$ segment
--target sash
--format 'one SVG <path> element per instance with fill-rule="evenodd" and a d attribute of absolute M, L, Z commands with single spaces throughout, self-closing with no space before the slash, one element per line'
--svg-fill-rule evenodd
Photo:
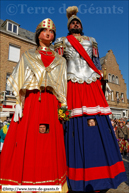
<path fill-rule="evenodd" d="M 69 35 L 66 37 L 71 44 L 75 49 L 84 59 L 88 64 L 90 68 L 91 68 L 97 73 L 100 75 L 100 80 L 102 78 L 101 74 L 98 70 L 89 56 L 86 51 L 76 38 L 72 35 Z"/>

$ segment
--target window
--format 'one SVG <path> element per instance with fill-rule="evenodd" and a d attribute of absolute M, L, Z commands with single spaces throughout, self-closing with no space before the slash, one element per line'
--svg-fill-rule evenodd
<path fill-rule="evenodd" d="M 113 114 L 113 119 L 116 119 L 114 118 L 119 119 L 121 118 L 121 114 Z"/>
<path fill-rule="evenodd" d="M 16 47 L 12 45 L 9 45 L 9 57 L 8 58 L 9 60 L 14 62 L 18 62 L 20 58 L 20 48 Z"/>
<path fill-rule="evenodd" d="M 18 34 L 18 26 L 12 23 L 11 24 L 8 20 L 7 25 L 7 31 L 14 32 L 12 33 Z"/>
<path fill-rule="evenodd" d="M 119 92 L 116 92 L 116 98 L 119 99 Z"/>
<path fill-rule="evenodd" d="M 111 100 L 114 101 L 114 91 L 111 91 Z"/>
<path fill-rule="evenodd" d="M 123 112 L 123 117 L 127 117 L 127 114 L 125 109 Z"/>
<path fill-rule="evenodd" d="M 7 73 L 6 78 L 6 95 L 12 95 L 10 96 L 14 95 L 12 92 L 11 88 L 7 85 L 7 79 L 8 79 L 10 75 L 11 74 Z"/>
<path fill-rule="evenodd" d="M 115 83 L 115 77 L 116 76 L 112 75 L 112 82 Z"/>
<path fill-rule="evenodd" d="M 8 30 L 11 31 L 12 31 L 12 24 L 10 23 L 8 23 Z"/>
<path fill-rule="evenodd" d="M 125 94 L 121 93 L 121 102 L 124 102 L 124 95 Z"/>
<path fill-rule="evenodd" d="M 109 97 L 108 92 L 106 89 L 105 96 L 106 100 L 108 100 L 108 95 Z"/>
<path fill-rule="evenodd" d="M 13 32 L 16 33 L 17 33 L 17 26 L 15 25 L 13 25 Z"/>
<path fill-rule="evenodd" d="M 118 104 L 119 102 L 119 92 L 116 92 L 116 100 Z"/>
<path fill-rule="evenodd" d="M 111 82 L 111 74 L 108 74 L 108 81 Z"/>
<path fill-rule="evenodd" d="M 117 75 L 116 78 L 116 84 L 119 84 L 119 81 Z"/>
<path fill-rule="evenodd" d="M 107 101 L 108 99 L 109 101 L 109 95 L 111 95 L 111 89 L 108 83 L 106 83 L 105 96 Z"/>

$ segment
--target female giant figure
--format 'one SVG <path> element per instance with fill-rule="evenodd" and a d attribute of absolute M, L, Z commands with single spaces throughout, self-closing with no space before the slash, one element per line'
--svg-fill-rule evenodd
<path fill-rule="evenodd" d="M 37 49 L 32 49 L 25 52 L 9 78 L 7 82 L 12 89 L 17 99 L 17 103 L 14 118 L 13 118 L 8 132 L 4 144 L 1 157 L 1 184 L 20 185 L 62 185 L 62 192 L 67 192 L 66 171 L 66 159 L 62 124 L 59 122 L 57 110 L 59 106 L 66 106 L 67 77 L 66 72 L 66 64 L 65 59 L 60 56 L 49 47 L 53 40 L 54 42 L 56 29 L 52 19 L 45 19 L 37 26 L 36 33 L 36 37 Z M 40 125 L 46 125 L 47 132 L 39 132 Z"/>

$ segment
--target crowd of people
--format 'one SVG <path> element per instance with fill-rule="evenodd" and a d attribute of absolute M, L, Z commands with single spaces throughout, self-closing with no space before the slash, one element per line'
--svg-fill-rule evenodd
<path fill-rule="evenodd" d="M 118 119 L 114 118 L 116 119 L 111 119 L 111 121 L 114 131 L 116 137 L 118 142 L 120 151 L 122 155 L 122 156 L 126 154 L 127 154 L 128 157 L 129 151 L 129 119 L 125 118 Z"/>

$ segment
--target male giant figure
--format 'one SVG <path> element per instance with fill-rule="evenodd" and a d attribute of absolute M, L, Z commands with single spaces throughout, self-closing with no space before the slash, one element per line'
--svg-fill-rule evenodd
<path fill-rule="evenodd" d="M 108 115 L 111 114 L 111 111 L 106 100 L 101 88 L 101 84 L 100 82 L 101 76 L 100 72 L 101 68 L 98 56 L 98 52 L 97 43 L 95 39 L 87 36 L 83 36 L 82 29 L 82 24 L 80 19 L 75 15 L 78 11 L 77 7 L 74 6 L 67 9 L 69 35 L 66 37 L 58 38 L 55 43 L 55 49 L 66 58 L 67 62 L 68 85 L 67 96 L 67 100 L 68 108 L 72 110 L 72 117 L 69 121 L 64 124 L 65 138 L 65 142 L 67 161 L 67 176 L 69 189 L 73 191 L 81 191 L 86 192 L 107 189 L 112 188 L 116 188 L 121 182 L 126 181 L 126 175 L 124 166 L 119 150 L 115 135 Z M 89 119 L 94 119 L 96 124 L 95 126 L 88 125 Z"/>

